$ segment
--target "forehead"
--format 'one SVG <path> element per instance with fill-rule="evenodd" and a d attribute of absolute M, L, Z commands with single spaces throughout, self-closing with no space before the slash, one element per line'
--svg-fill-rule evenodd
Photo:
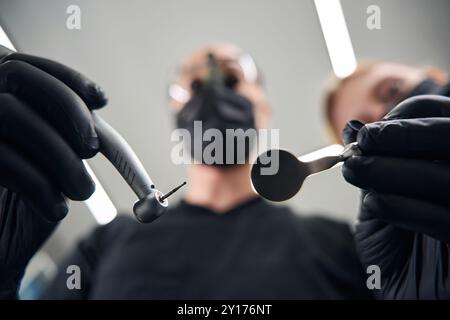
<path fill-rule="evenodd" d="M 385 62 L 369 66 L 366 70 L 362 70 L 359 74 L 356 74 L 345 80 L 342 85 L 337 96 L 337 103 L 346 103 L 357 100 L 370 94 L 371 89 L 375 87 L 381 80 L 388 78 L 408 78 L 412 75 L 417 73 L 419 69 L 418 68 L 397 63 Z"/>
<path fill-rule="evenodd" d="M 374 82 L 374 78 L 371 71 L 363 73 L 359 74 L 345 80 L 340 86 L 336 93 L 335 100 L 335 104 L 338 110 L 340 106 L 345 106 L 348 108 L 356 103 L 360 101 L 369 95 L 370 89 Z M 378 76 L 375 77 L 378 78 Z"/>
<path fill-rule="evenodd" d="M 398 77 L 400 78 L 409 76 L 411 74 L 415 73 L 419 70 L 417 67 L 405 65 L 404 64 L 389 62 L 381 62 L 383 63 L 378 63 L 369 68 L 362 76 L 365 76 L 366 80 L 368 78 L 392 77 Z"/>

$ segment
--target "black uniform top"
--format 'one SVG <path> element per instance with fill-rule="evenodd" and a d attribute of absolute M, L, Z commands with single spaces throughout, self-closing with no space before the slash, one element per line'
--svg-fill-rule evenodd
<path fill-rule="evenodd" d="M 324 218 L 315 217 L 307 218 L 296 215 L 287 208 L 274 206 L 258 198 L 244 203 L 224 214 L 216 214 L 205 208 L 188 204 L 184 201 L 170 208 L 167 213 L 151 224 L 140 224 L 130 217 L 120 216 L 108 225 L 97 228 L 91 235 L 79 243 L 76 249 L 61 266 L 60 272 L 44 297 L 48 298 L 75 299 L 224 299 L 325 299 L 372 298 L 372 294 L 366 287 L 366 275 L 357 257 L 351 233 L 347 225 Z M 68 290 L 66 284 L 67 279 L 66 268 L 73 263 L 81 268 L 81 290 Z"/>

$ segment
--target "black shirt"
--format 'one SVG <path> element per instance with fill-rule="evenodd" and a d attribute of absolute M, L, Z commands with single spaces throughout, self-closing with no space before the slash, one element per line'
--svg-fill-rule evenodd
<path fill-rule="evenodd" d="M 287 208 L 274 206 L 259 198 L 244 203 L 224 214 L 216 214 L 205 208 L 188 204 L 184 201 L 170 208 L 167 213 L 151 224 L 140 224 L 130 217 L 120 216 L 108 225 L 99 227 L 88 237 L 79 243 L 76 249 L 61 266 L 60 271 L 44 298 L 79 299 L 279 299 L 327 299 L 372 298 L 372 294 L 366 287 L 366 275 L 357 257 L 351 232 L 347 225 L 329 219 L 317 217 L 300 217 Z M 67 277 L 66 268 L 73 263 L 81 268 L 81 290 L 68 290 L 66 284 Z"/>

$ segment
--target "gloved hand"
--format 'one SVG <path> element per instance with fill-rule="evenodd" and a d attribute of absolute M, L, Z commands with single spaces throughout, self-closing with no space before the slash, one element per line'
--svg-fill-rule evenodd
<path fill-rule="evenodd" d="M 364 155 L 351 157 L 343 165 L 343 175 L 347 181 L 363 190 L 360 212 L 355 236 L 360 257 L 365 265 L 376 265 L 380 267 L 381 275 L 381 290 L 377 291 L 379 297 L 390 299 L 421 299 L 450 298 L 450 259 L 449 255 L 450 229 L 450 98 L 435 96 L 418 96 L 404 101 L 391 111 L 382 121 L 364 125 L 356 121 L 350 121 L 344 131 L 344 139 L 346 143 L 357 141 Z"/>
<path fill-rule="evenodd" d="M 66 197 L 73 200 L 85 200 L 94 192 L 95 186 L 81 160 L 94 156 L 98 152 L 99 142 L 89 110 L 104 106 L 107 101 L 101 89 L 95 84 L 76 71 L 54 61 L 12 52 L 0 45 L 0 249 L 0 298 L 14 298 L 21 278 L 27 263 L 52 232 L 58 221 L 65 217 L 68 211 Z"/>

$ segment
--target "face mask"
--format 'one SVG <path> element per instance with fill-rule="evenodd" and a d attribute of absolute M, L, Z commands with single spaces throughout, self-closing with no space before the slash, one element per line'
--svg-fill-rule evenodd
<path fill-rule="evenodd" d="M 405 98 L 405 99 L 411 97 L 419 95 L 434 94 L 439 95 L 450 96 L 450 83 L 446 85 L 443 85 L 439 84 L 428 78 L 418 84 Z"/>
<path fill-rule="evenodd" d="M 190 151 L 192 158 L 201 163 L 220 166 L 239 164 L 245 163 L 249 156 L 252 146 L 252 141 L 245 136 L 244 132 L 248 129 L 255 129 L 255 123 L 252 104 L 249 100 L 238 94 L 231 88 L 216 82 L 207 83 L 199 85 L 194 91 L 194 95 L 177 115 L 177 124 L 178 128 L 186 129 L 190 134 L 191 139 L 190 144 Z M 214 136 L 219 133 L 222 137 L 222 148 L 216 148 L 213 152 L 209 152 L 211 149 L 211 143 L 217 143 L 214 138 L 207 134 L 208 130 Z M 226 129 L 233 129 L 233 133 L 230 132 Z M 213 155 L 213 159 L 207 157 Z M 217 129 L 212 131 L 208 129 Z M 242 130 L 234 131 L 241 128 Z"/>

